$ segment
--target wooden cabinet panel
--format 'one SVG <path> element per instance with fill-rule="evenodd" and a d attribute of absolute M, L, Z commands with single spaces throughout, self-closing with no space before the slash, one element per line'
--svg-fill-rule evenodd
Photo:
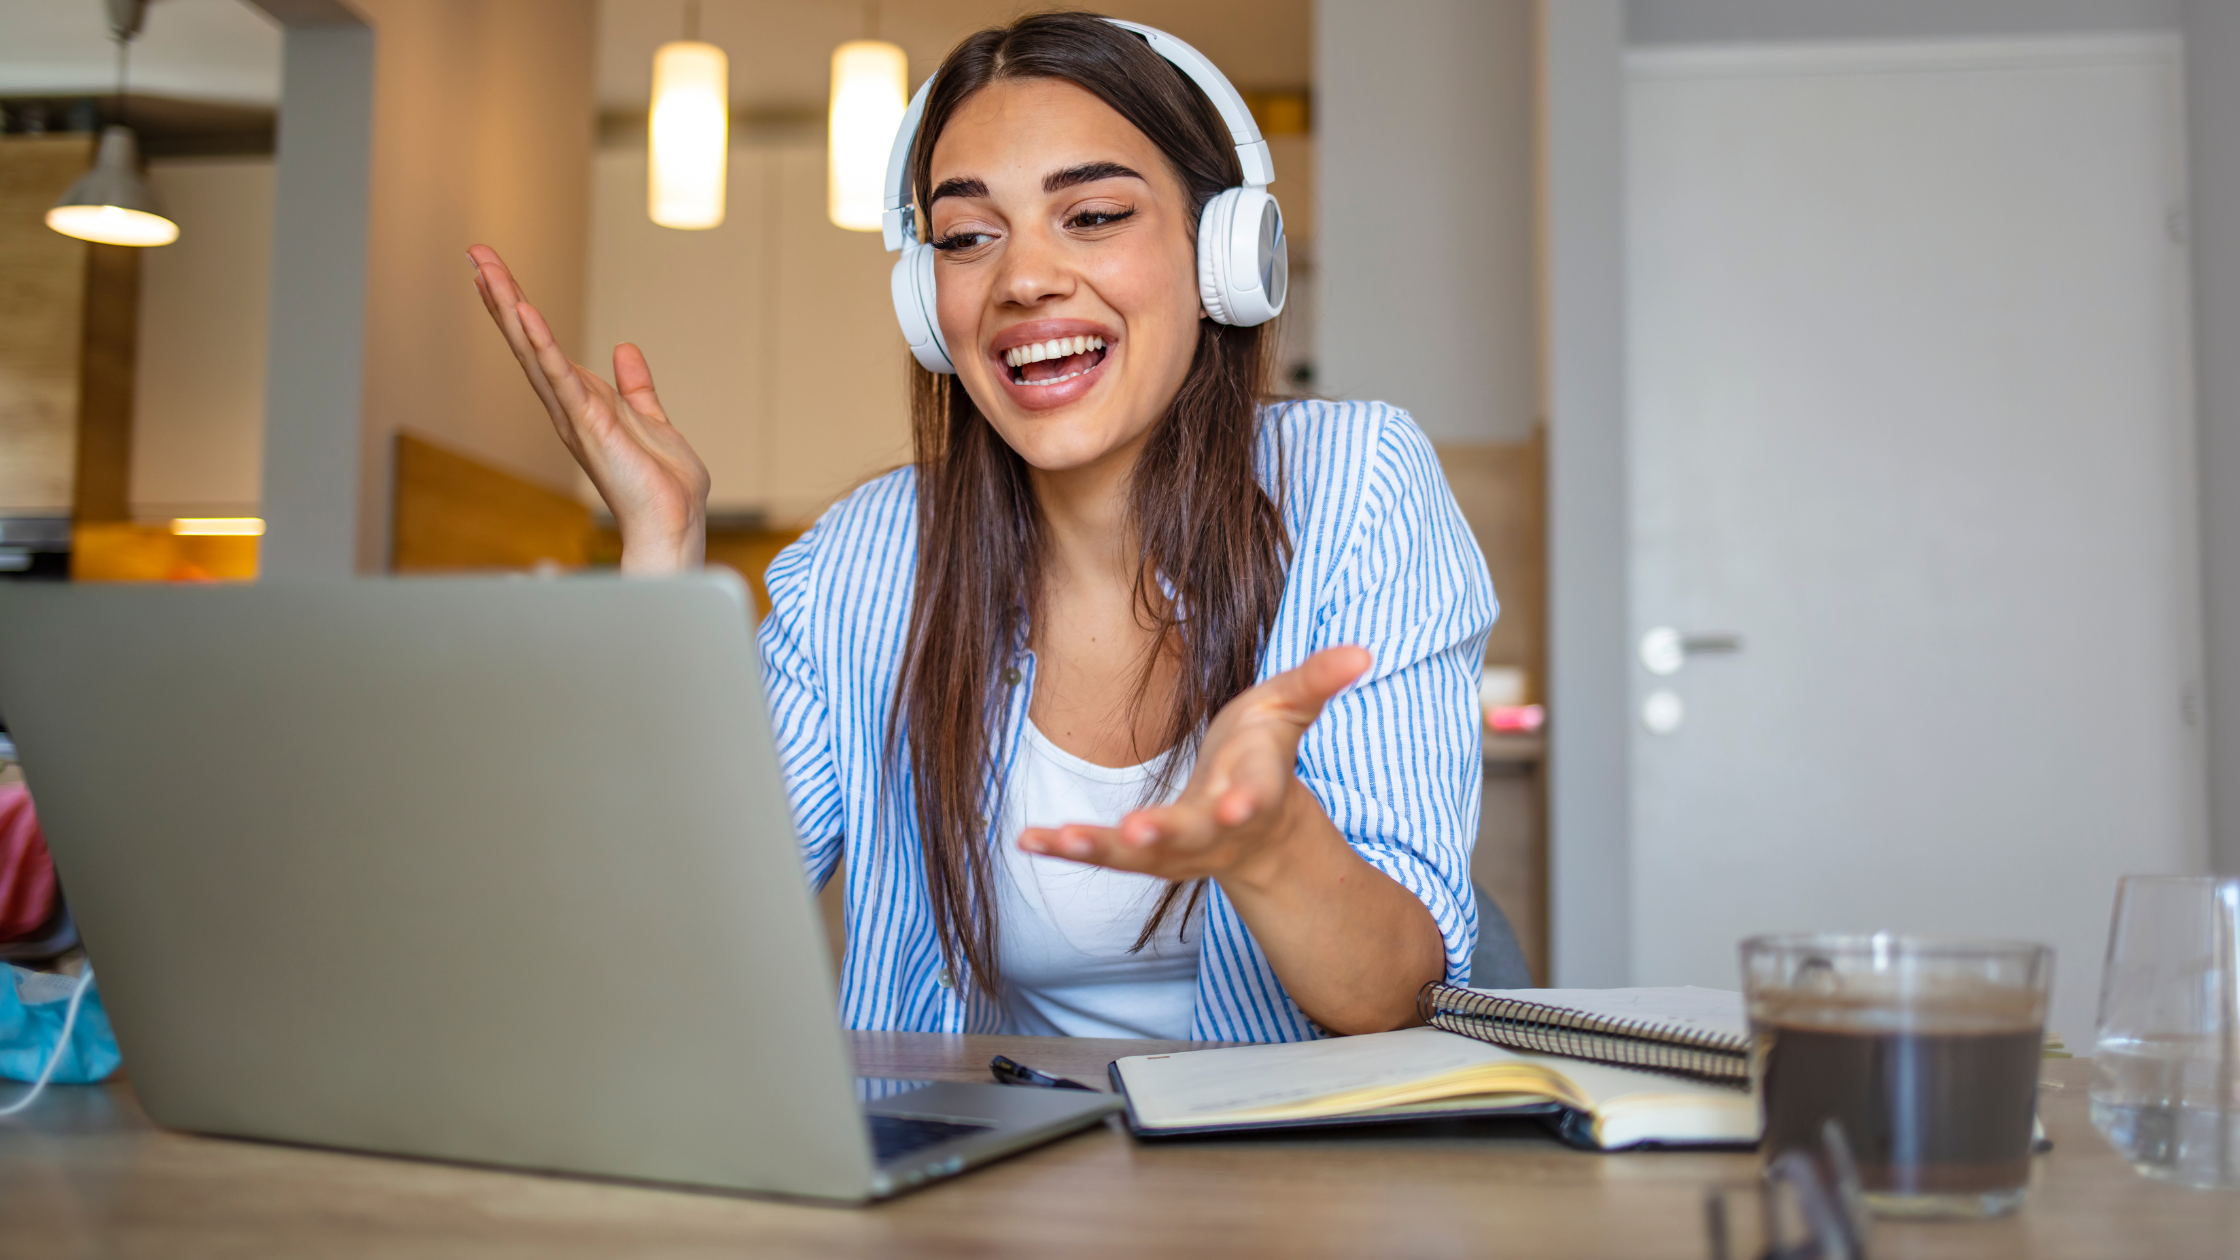
<path fill-rule="evenodd" d="M 89 135 L 0 136 L 0 515 L 57 516 L 69 514 L 73 499 L 84 308 L 89 246 L 48 229 L 42 220 L 47 209 L 90 164 L 94 145 Z"/>

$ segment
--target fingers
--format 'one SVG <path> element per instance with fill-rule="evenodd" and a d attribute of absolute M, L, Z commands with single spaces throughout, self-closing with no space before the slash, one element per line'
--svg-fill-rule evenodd
<path fill-rule="evenodd" d="M 587 386 L 585 377 L 567 357 L 540 313 L 525 300 L 516 305 L 516 314 L 531 346 L 535 359 L 569 417 L 579 425 L 594 421 L 593 409 L 598 401 Z"/>
<path fill-rule="evenodd" d="M 1018 839 L 1018 847 L 1025 852 L 1102 865 L 1111 864 L 1106 859 L 1127 847 L 1117 828 L 1077 824 L 1069 824 L 1058 828 L 1024 828 Z"/>
<path fill-rule="evenodd" d="M 1181 850 L 1199 850 L 1215 842 L 1219 835 L 1219 823 L 1214 814 L 1202 806 L 1178 803 L 1137 809 L 1122 818 L 1118 829 L 1125 843 L 1134 849 L 1162 845 Z"/>
<path fill-rule="evenodd" d="M 642 351 L 632 343 L 622 343 L 615 348 L 613 363 L 616 388 L 633 409 L 642 415 L 667 422 L 667 418 L 657 398 L 650 369 Z"/>
<path fill-rule="evenodd" d="M 1372 663 L 1372 656 L 1364 647 L 1343 645 L 1318 651 L 1293 669 L 1269 679 L 1266 685 L 1279 700 L 1304 712 L 1309 721 L 1322 710 L 1329 700 L 1363 675 Z"/>
<path fill-rule="evenodd" d="M 1017 845 L 1025 852 L 1123 871 L 1179 880 L 1211 877 L 1215 872 L 1202 853 L 1168 843 L 1140 845 L 1128 840 L 1120 829 L 1075 823 L 1057 828 L 1029 828 L 1021 832 Z"/>
<path fill-rule="evenodd" d="M 493 318 L 509 335 L 509 341 L 518 331 L 518 326 L 512 317 L 513 308 L 526 297 L 500 257 L 488 246 L 477 245 L 469 249 L 468 255 L 473 265 L 476 286 Z"/>
<path fill-rule="evenodd" d="M 565 439 L 569 436 L 553 382 L 542 366 L 518 315 L 518 309 L 526 300 L 509 270 L 494 250 L 485 245 L 475 245 L 467 251 L 475 269 L 474 283 L 487 311 L 499 328 L 519 364 Z"/>
<path fill-rule="evenodd" d="M 1241 836 L 1234 826 L 1217 817 L 1218 809 L 1177 804 L 1132 812 L 1116 828 L 1074 823 L 1054 828 L 1026 828 L 1018 835 L 1018 847 L 1025 852 L 1114 869 L 1180 880 L 1216 877 L 1229 861 L 1228 845 Z"/>
<path fill-rule="evenodd" d="M 1217 850 L 1228 829 L 1205 807 L 1178 805 L 1136 811 L 1123 818 L 1117 828 L 1078 823 L 1051 828 L 1026 828 L 1018 835 L 1018 847 L 1025 852 L 1110 868 L 1176 879 L 1203 878 L 1215 873 Z"/>

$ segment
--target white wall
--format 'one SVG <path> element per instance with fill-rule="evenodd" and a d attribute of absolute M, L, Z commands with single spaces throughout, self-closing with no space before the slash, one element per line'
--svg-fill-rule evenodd
<path fill-rule="evenodd" d="M 2240 187 L 2240 5 L 2227 0 L 2200 0 L 2188 5 L 2187 47 L 2190 118 L 2196 355 L 2202 451 L 2206 648 L 2209 691 L 2211 824 L 2215 838 L 2211 863 L 2221 873 L 2240 874 L 2240 352 Z"/>
<path fill-rule="evenodd" d="M 1627 0 L 1627 41 L 1633 45 L 1867 39 L 1904 39 L 2178 29 L 2185 19 L 2181 0 Z"/>
<path fill-rule="evenodd" d="M 149 176 L 182 231 L 176 244 L 147 251 L 143 259 L 133 431 L 131 495 L 135 517 L 254 514 L 260 498 L 267 326 L 272 254 L 273 161 L 257 157 L 171 160 L 151 164 Z"/>
<path fill-rule="evenodd" d="M 327 11 L 305 0 L 254 0 L 290 25 L 284 40 L 283 90 L 274 177 L 274 232 L 260 506 L 266 528 L 257 565 L 265 578 L 341 577 L 360 570 L 365 537 L 363 446 L 372 135 L 376 111 L 376 38 L 359 16 L 332 0 Z"/>
<path fill-rule="evenodd" d="M 581 345 L 588 213 L 584 194 L 594 145 L 595 5 L 586 0 L 350 0 L 371 19 L 378 37 L 372 142 L 358 549 L 360 571 L 386 569 L 390 529 L 390 466 L 396 432 L 413 428 L 517 474 L 561 488 L 576 474 L 574 464 L 476 295 L 464 251 L 478 240 L 500 249 L 565 348 Z"/>
<path fill-rule="evenodd" d="M 646 156 L 642 148 L 610 148 L 595 155 L 584 361 L 606 372 L 615 343 L 632 341 L 646 353 L 664 408 L 710 467 L 712 512 L 763 512 L 774 524 L 803 523 L 860 480 L 909 459 L 905 345 L 894 323 L 887 285 L 892 262 L 877 233 L 845 232 L 827 221 L 824 138 L 815 134 L 735 145 L 730 155 L 726 221 L 714 230 L 682 231 L 654 226 L 645 214 Z"/>
<path fill-rule="evenodd" d="M 1548 636 L 1550 727 L 1549 790 L 1551 971 L 1558 986 L 1608 986 L 1628 983 L 1632 926 L 1626 909 L 1632 881 L 1629 827 L 1629 507 L 1626 438 L 1622 76 L 1623 10 L 1617 0 L 1543 0 L 1540 27 L 1546 184 L 1542 212 L 1546 235 L 1547 403 Z"/>
<path fill-rule="evenodd" d="M 1529 437 L 1539 413 L 1534 297 L 1532 5 L 1525 0 L 1324 0 L 1316 5 L 1315 76 L 1319 218 L 1318 390 L 1335 397 L 1379 398 L 1406 407 L 1433 438 L 1452 441 L 1519 441 Z"/>
<path fill-rule="evenodd" d="M 275 266 L 265 454 L 263 573 L 292 576 L 377 572 L 388 568 L 394 441 L 401 428 L 414 427 L 484 459 L 558 486 L 573 477 L 573 464 L 475 296 L 464 252 L 476 240 L 502 248 L 565 347 L 580 342 L 590 156 L 594 139 L 593 0 L 252 0 L 287 21 L 275 197 Z"/>
<path fill-rule="evenodd" d="M 1693 660 L 1671 677 L 1638 670 L 1637 700 L 1667 688 L 1686 703 L 1678 731 L 1634 734 L 1634 981 L 1731 985 L 1737 939 L 1761 931 L 1882 929 L 2045 941 L 2058 951 L 2051 1027 L 2075 1039 L 2089 1034 L 2113 887 L 2124 872 L 2187 873 L 2204 869 L 2202 734 L 2182 703 L 2200 681 L 2185 251 L 2165 230 L 2185 185 L 2176 44 L 2165 36 L 2087 36 L 1962 44 L 1663 49 L 1633 57 L 1627 167 L 1634 634 L 1659 624 L 1742 635 L 1741 653 Z"/>
<path fill-rule="evenodd" d="M 2216 869 L 2240 874 L 2240 512 L 2231 489 L 2240 485 L 2240 363 L 2230 351 L 2240 340 L 2240 7 L 2229 0 L 1882 0 L 1868 5 L 1849 0 L 1627 0 L 1627 40 L 1636 45 L 1784 40 L 1881 39 L 2131 30 L 2181 30 L 2186 43 L 2197 386 L 2200 422 L 2207 673 L 2209 694 L 2211 815 Z"/>
<path fill-rule="evenodd" d="M 135 93 L 250 103 L 275 103 L 280 91 L 281 34 L 275 22 L 244 0 L 166 0 L 150 7 L 141 33 L 132 48 L 130 78 Z M 113 92 L 117 58 L 101 5 L 85 0 L 0 0 L 0 92 L 25 95 L 63 95 Z"/>

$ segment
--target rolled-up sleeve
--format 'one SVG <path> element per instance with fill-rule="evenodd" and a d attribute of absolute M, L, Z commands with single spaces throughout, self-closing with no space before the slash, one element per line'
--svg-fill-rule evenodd
<path fill-rule="evenodd" d="M 1385 417 L 1366 467 L 1364 491 L 1355 525 L 1316 602 L 1315 648 L 1355 643 L 1369 650 L 1374 660 L 1364 679 L 1334 699 L 1302 741 L 1298 773 L 1361 857 L 1421 898 L 1443 935 L 1449 981 L 1466 981 L 1478 927 L 1469 869 L 1478 821 L 1483 770 L 1476 687 L 1486 641 L 1499 611 L 1486 563 L 1452 496 L 1429 441 L 1404 413 L 1379 407 Z"/>

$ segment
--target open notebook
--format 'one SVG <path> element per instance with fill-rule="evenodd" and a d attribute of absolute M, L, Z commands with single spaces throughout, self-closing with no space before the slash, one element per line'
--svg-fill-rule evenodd
<path fill-rule="evenodd" d="M 1511 1050 L 1432 1028 L 1290 1043 L 1119 1058 L 1110 1069 L 1115 1086 L 1126 1098 L 1131 1129 L 1146 1138 L 1300 1126 L 1373 1123 L 1435 1117 L 1503 1115 L 1544 1116 L 1573 1144 L 1610 1149 L 1644 1145 L 1754 1144 L 1760 1131 L 1757 1104 L 1747 1090 L 1664 1074 Z"/>

